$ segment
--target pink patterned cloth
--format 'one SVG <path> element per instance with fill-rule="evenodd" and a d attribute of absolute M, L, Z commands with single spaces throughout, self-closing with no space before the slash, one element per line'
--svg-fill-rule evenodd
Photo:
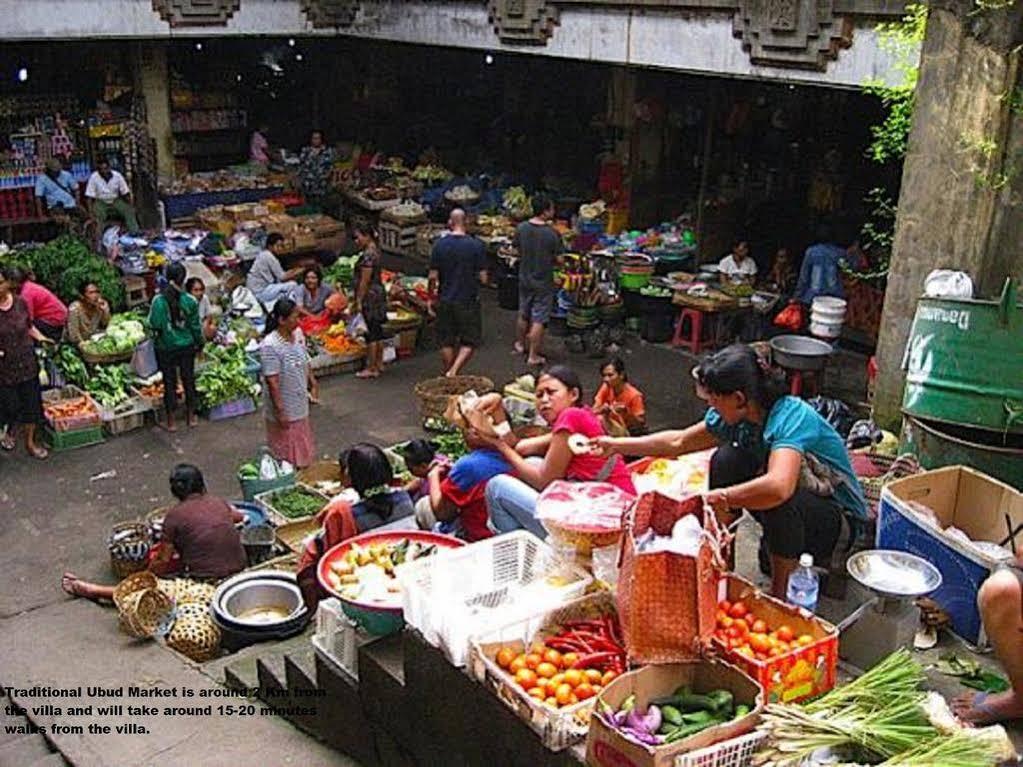
<path fill-rule="evenodd" d="M 312 464 L 315 458 L 314 439 L 309 418 L 306 418 L 281 424 L 269 420 L 265 420 L 268 445 L 275 458 L 279 460 L 286 460 L 298 468 L 303 468 Z"/>

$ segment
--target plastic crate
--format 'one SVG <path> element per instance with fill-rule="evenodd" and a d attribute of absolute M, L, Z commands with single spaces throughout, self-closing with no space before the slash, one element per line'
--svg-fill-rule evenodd
<path fill-rule="evenodd" d="M 312 639 L 315 649 L 335 665 L 353 678 L 358 680 L 358 652 L 357 627 L 342 611 L 340 603 L 335 597 L 320 601 L 316 615 L 316 629 Z"/>
<path fill-rule="evenodd" d="M 45 436 L 48 441 L 53 452 L 61 452 L 82 447 L 86 447 L 104 442 L 103 429 L 101 425 L 78 430 L 58 432 L 48 426 L 44 428 Z"/>
<path fill-rule="evenodd" d="M 261 372 L 261 361 L 257 356 L 250 354 L 246 354 L 245 374 L 255 383 L 258 383 Z"/>
<path fill-rule="evenodd" d="M 416 251 L 416 241 L 419 222 L 403 225 L 381 220 L 378 226 L 379 244 L 381 251 L 401 255 L 414 256 Z"/>
<path fill-rule="evenodd" d="M 754 755 L 767 738 L 767 734 L 760 731 L 756 731 L 681 755 L 675 758 L 674 767 L 748 767 L 751 763 Z"/>
<path fill-rule="evenodd" d="M 224 403 L 211 408 L 207 415 L 208 419 L 212 421 L 224 420 L 249 414 L 254 413 L 256 409 L 256 404 L 252 397 L 244 397 Z"/>
<path fill-rule="evenodd" d="M 93 412 L 81 415 L 65 418 L 46 418 L 55 432 L 75 431 L 100 426 L 101 422 L 101 412 L 93 397 L 74 385 L 68 385 L 60 389 L 53 389 L 42 393 L 42 400 L 45 414 L 46 405 L 59 403 L 63 401 L 79 398 L 84 398 L 91 404 Z"/>
<path fill-rule="evenodd" d="M 284 489 L 293 486 L 296 482 L 296 475 L 294 471 L 290 473 L 273 479 L 264 480 L 262 479 L 250 479 L 242 478 L 239 474 L 238 479 L 244 500 L 248 502 L 254 502 L 259 495 L 280 489 Z"/>
<path fill-rule="evenodd" d="M 323 507 L 331 500 L 326 496 L 313 488 L 301 483 L 294 483 L 286 487 L 273 490 L 256 495 L 254 500 L 267 511 L 267 518 L 276 526 L 280 526 L 303 520 L 313 518 L 315 514 L 302 517 L 289 517 L 277 511 L 274 505 L 275 499 L 280 493 L 297 488 L 322 500 Z"/>
<path fill-rule="evenodd" d="M 395 573 L 401 585 L 405 622 L 420 631 L 426 640 L 439 647 L 457 667 L 465 664 L 471 637 L 498 623 L 503 624 L 554 609 L 582 595 L 592 581 L 592 576 L 580 567 L 564 561 L 552 548 L 527 531 L 515 531 L 401 566 Z"/>
<path fill-rule="evenodd" d="M 141 397 L 133 396 L 113 408 L 101 408 L 101 416 L 104 431 L 111 436 L 122 434 L 143 427 L 145 423 L 145 414 L 152 410 L 150 403 Z"/>
<path fill-rule="evenodd" d="M 554 708 L 528 695 L 509 673 L 500 668 L 492 657 L 504 645 L 525 653 L 534 641 L 542 641 L 543 636 L 566 620 L 589 619 L 616 612 L 614 597 L 610 592 L 602 591 L 572 601 L 552 611 L 546 611 L 487 631 L 471 640 L 469 652 L 469 673 L 483 685 L 492 691 L 539 735 L 545 746 L 554 751 L 562 750 L 583 739 L 589 730 L 589 720 L 596 699 L 592 698 L 564 708 Z"/>

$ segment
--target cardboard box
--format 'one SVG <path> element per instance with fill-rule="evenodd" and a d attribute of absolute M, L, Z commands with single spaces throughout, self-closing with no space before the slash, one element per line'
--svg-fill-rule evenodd
<path fill-rule="evenodd" d="M 298 224 L 297 219 L 286 214 L 272 214 L 267 216 L 262 220 L 262 224 L 265 228 L 267 232 L 276 232 L 287 236 L 293 234 L 297 228 Z"/>
<path fill-rule="evenodd" d="M 988 644 L 977 605 L 977 594 L 983 582 L 999 562 L 975 548 L 946 535 L 943 528 L 954 527 L 962 531 L 972 540 L 999 544 L 1023 522 L 1023 493 L 974 469 L 962 465 L 925 472 L 892 482 L 883 489 L 878 514 L 876 544 L 878 548 L 904 551 L 921 557 L 933 564 L 942 574 L 943 584 L 930 595 L 951 617 L 952 630 L 964 640 L 982 648 Z M 940 530 L 911 509 L 913 503 L 931 508 L 941 525 Z"/>
<path fill-rule="evenodd" d="M 234 221 L 239 222 L 244 220 L 251 219 L 255 217 L 254 213 L 255 205 L 250 203 L 230 205 L 224 207 L 224 211 L 227 216 Z"/>
<path fill-rule="evenodd" d="M 712 640 L 728 659 L 756 680 L 763 687 L 767 703 L 795 703 L 821 695 L 835 687 L 839 636 L 835 626 L 802 609 L 758 591 L 752 583 L 729 573 L 722 581 L 721 598 L 727 598 L 731 602 L 742 600 L 753 615 L 765 621 L 772 631 L 783 625 L 789 626 L 796 636 L 809 635 L 814 639 L 813 643 L 765 661 L 747 657 L 733 650 L 725 648 L 717 638 Z"/>
<path fill-rule="evenodd" d="M 317 248 L 317 239 L 313 233 L 303 229 L 299 229 L 294 232 L 294 246 L 295 250 L 311 250 Z"/>
<path fill-rule="evenodd" d="M 341 222 L 329 216 L 321 214 L 312 214 L 295 217 L 299 225 L 311 231 L 319 238 L 333 237 L 341 234 L 344 228 Z"/>
<path fill-rule="evenodd" d="M 648 666 L 625 674 L 611 682 L 598 696 L 596 707 L 599 712 L 605 703 L 616 710 L 629 695 L 636 695 L 636 707 L 644 709 L 652 699 L 672 694 L 679 686 L 687 685 L 697 692 L 709 692 L 716 689 L 726 689 L 732 692 L 736 704 L 748 704 L 752 711 L 746 716 L 707 729 L 671 744 L 656 746 L 643 745 L 627 738 L 609 725 L 598 714 L 592 717 L 586 745 L 586 763 L 598 767 L 674 767 L 676 756 L 746 734 L 757 725 L 763 704 L 763 692 L 759 684 L 738 668 L 722 660 L 698 660 L 690 663 Z"/>

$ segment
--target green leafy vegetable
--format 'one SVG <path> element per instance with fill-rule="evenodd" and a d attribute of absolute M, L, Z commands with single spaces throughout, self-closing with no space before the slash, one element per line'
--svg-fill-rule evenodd
<path fill-rule="evenodd" d="M 243 346 L 235 345 L 222 347 L 210 344 L 205 351 L 207 362 L 198 373 L 196 379 L 196 387 L 201 399 L 201 404 L 207 409 L 245 397 L 255 397 L 259 387 L 253 384 L 246 371 L 247 358 Z"/>
<path fill-rule="evenodd" d="M 72 344 L 62 343 L 54 353 L 53 358 L 56 365 L 68 383 L 81 387 L 85 386 L 89 378 L 89 374 L 84 362 Z"/>
<path fill-rule="evenodd" d="M 458 431 L 451 433 L 444 433 L 436 435 L 430 440 L 437 445 L 437 452 L 447 456 L 453 461 L 463 456 L 469 452 L 462 433 Z"/>
<path fill-rule="evenodd" d="M 322 498 L 312 494 L 302 488 L 295 487 L 282 491 L 274 495 L 271 502 L 273 509 L 286 518 L 293 519 L 315 515 L 323 508 L 324 502 Z"/>
<path fill-rule="evenodd" d="M 19 263 L 30 268 L 38 282 L 55 292 L 62 301 L 69 303 L 78 298 L 78 290 L 81 282 L 94 282 L 113 308 L 124 306 L 125 292 L 116 269 L 96 253 L 83 241 L 71 235 L 64 235 L 41 245 L 18 250 L 5 259 L 7 263 Z"/>
<path fill-rule="evenodd" d="M 131 375 L 127 367 L 123 365 L 101 365 L 96 367 L 93 374 L 86 383 L 85 388 L 103 407 L 112 409 L 127 400 L 130 396 L 128 388 L 131 382 Z"/>

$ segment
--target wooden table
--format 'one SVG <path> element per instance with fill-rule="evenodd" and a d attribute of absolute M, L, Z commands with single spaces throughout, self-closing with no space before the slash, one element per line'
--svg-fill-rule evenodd
<path fill-rule="evenodd" d="M 702 348 L 719 348 L 730 342 L 728 330 L 734 326 L 734 319 L 753 312 L 752 304 L 740 305 L 738 299 L 711 288 L 705 296 L 695 296 L 682 291 L 676 291 L 672 300 L 673 304 L 680 307 L 680 313 L 677 322 L 681 323 L 682 311 L 688 310 L 701 313 L 701 327 L 706 320 L 706 325 L 711 331 L 706 341 L 702 339 L 709 334 L 701 331 L 701 338 L 698 344 L 690 350 L 697 355 Z M 682 346 L 688 344 L 681 342 L 678 323 L 675 335 L 672 342 L 673 346 Z"/>

